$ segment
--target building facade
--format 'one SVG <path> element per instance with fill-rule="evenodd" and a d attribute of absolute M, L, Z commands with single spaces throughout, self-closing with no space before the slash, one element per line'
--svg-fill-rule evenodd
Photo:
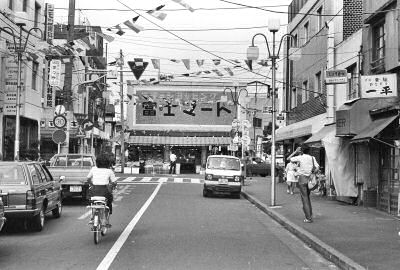
<path fill-rule="evenodd" d="M 237 124 L 246 119 L 246 109 L 241 109 L 245 101 L 245 94 L 235 96 L 234 88 L 230 85 L 218 82 L 207 83 L 203 82 L 161 82 L 155 85 L 141 85 L 131 81 L 128 85 L 128 95 L 130 99 L 127 109 L 127 128 L 130 134 L 128 142 L 133 161 L 143 160 L 147 166 L 165 166 L 169 161 L 169 155 L 172 151 L 177 155 L 180 172 L 197 173 L 204 167 L 208 155 L 220 153 L 241 155 L 241 144 L 234 145 L 236 130 L 238 134 L 241 129 Z M 234 119 L 238 119 L 237 123 Z"/>
<path fill-rule="evenodd" d="M 344 103 L 359 97 L 358 85 L 361 66 L 362 24 L 362 1 L 321 1 L 315 0 L 301 1 L 297 0 L 291 3 L 289 7 L 289 17 L 288 32 L 293 37 L 287 47 L 296 50 L 301 50 L 301 59 L 297 61 L 288 60 L 284 70 L 286 81 L 285 85 L 287 120 L 287 125 L 277 130 L 277 141 L 284 145 L 287 153 L 293 151 L 297 145 L 305 143 L 312 147 L 312 153 L 317 159 L 328 179 L 329 195 L 335 195 L 337 199 L 341 199 L 352 202 L 358 198 L 359 191 L 354 180 L 355 168 L 353 148 L 348 138 L 336 136 L 337 116 L 336 112 Z M 339 84 L 326 78 L 335 73 L 341 69 L 346 79 Z M 286 55 L 290 56 L 288 49 Z"/>

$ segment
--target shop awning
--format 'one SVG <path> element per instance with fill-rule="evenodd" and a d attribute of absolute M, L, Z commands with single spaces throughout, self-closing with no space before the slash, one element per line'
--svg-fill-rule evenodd
<path fill-rule="evenodd" d="M 351 141 L 353 143 L 369 141 L 370 139 L 375 137 L 377 135 L 386 127 L 395 120 L 398 116 L 397 115 L 389 117 L 375 120 L 368 126 L 355 136 L 353 138 Z"/>
<path fill-rule="evenodd" d="M 228 145 L 232 142 L 230 137 L 180 137 L 158 136 L 130 136 L 128 142 L 135 145 L 164 145 L 197 146 L 220 145 Z"/>
<path fill-rule="evenodd" d="M 336 133 L 336 124 L 331 124 L 325 126 L 317 132 L 304 142 L 305 144 L 309 144 L 312 147 L 322 147 L 322 143 L 321 141 L 327 136 L 331 134 Z"/>
<path fill-rule="evenodd" d="M 276 131 L 276 141 L 280 141 L 312 135 L 313 131 L 319 130 L 323 125 L 324 125 L 326 116 L 325 114 L 322 114 L 317 116 L 301 121 L 282 127 L 278 128 Z"/>

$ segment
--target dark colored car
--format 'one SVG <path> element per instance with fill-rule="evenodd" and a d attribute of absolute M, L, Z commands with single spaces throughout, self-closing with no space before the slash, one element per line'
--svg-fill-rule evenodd
<path fill-rule="evenodd" d="M 0 162 L 0 185 L 1 195 L 4 206 L 5 216 L 7 220 L 12 219 L 19 221 L 26 222 L 30 229 L 40 231 L 44 228 L 45 214 L 50 213 L 57 218 L 61 216 L 62 207 L 61 198 L 61 186 L 59 182 L 54 179 L 46 167 L 39 162 L 31 161 L 25 162 Z"/>
<path fill-rule="evenodd" d="M 271 174 L 271 164 L 264 161 L 259 158 L 255 158 L 251 164 L 247 164 L 246 169 L 246 175 L 249 176 L 260 175 L 258 176 L 264 177 L 268 175 L 270 176 Z M 283 169 L 282 165 L 277 164 L 275 169 L 275 173 L 277 177 Z"/>
<path fill-rule="evenodd" d="M 0 198 L 0 231 L 1 231 L 5 223 L 6 219 L 4 216 L 4 206 L 1 196 Z"/>

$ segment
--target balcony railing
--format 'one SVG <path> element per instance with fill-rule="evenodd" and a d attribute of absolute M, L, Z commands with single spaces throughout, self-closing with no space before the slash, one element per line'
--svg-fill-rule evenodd
<path fill-rule="evenodd" d="M 385 64 L 384 57 L 382 57 L 372 61 L 370 64 L 371 72 L 377 74 L 375 73 L 380 73 L 385 72 Z"/>

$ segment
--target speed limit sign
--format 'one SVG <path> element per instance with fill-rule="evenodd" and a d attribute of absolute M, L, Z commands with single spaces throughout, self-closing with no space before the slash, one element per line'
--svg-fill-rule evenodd
<path fill-rule="evenodd" d="M 53 123 L 55 127 L 60 129 L 65 127 L 65 126 L 67 122 L 66 118 L 64 117 L 66 116 L 60 115 L 56 115 L 53 119 Z"/>

